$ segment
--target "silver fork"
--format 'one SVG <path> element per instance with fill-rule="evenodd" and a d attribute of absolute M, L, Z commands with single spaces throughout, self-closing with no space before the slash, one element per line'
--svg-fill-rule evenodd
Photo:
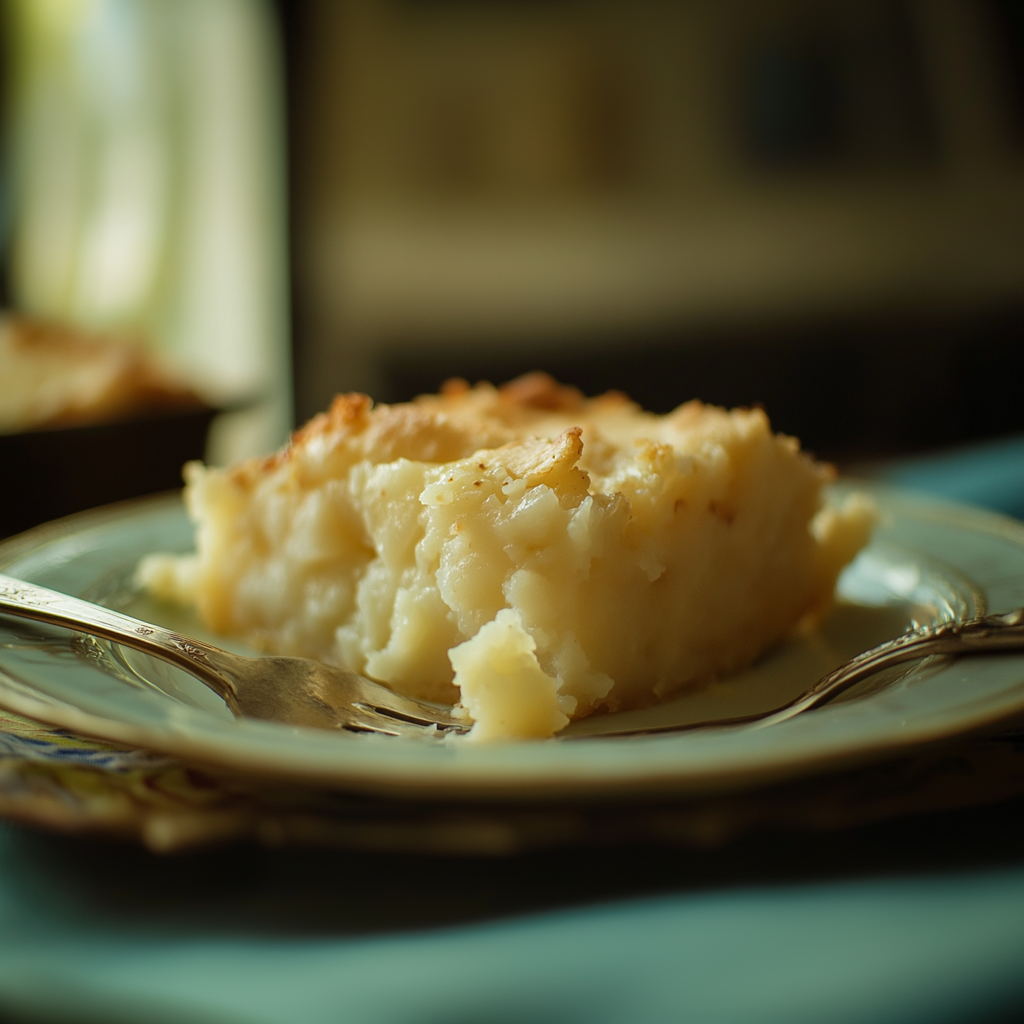
<path fill-rule="evenodd" d="M 0 612 L 92 634 L 135 649 L 178 666 L 202 681 L 221 697 L 236 717 L 262 719 L 293 725 L 402 736 L 430 736 L 466 732 L 471 724 L 445 707 L 408 698 L 358 674 L 305 658 L 274 656 L 244 657 L 119 612 L 0 574 Z M 729 726 L 765 727 L 821 706 L 861 681 L 892 666 L 936 655 L 953 657 L 986 652 L 1004 652 L 1024 648 L 1024 608 L 1009 613 L 916 628 L 855 657 L 821 679 L 795 699 L 777 709 L 740 717 L 610 732 L 600 736 L 625 736 Z"/>

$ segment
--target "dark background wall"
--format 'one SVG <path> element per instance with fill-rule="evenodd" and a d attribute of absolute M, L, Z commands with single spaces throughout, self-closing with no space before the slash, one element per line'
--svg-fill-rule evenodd
<path fill-rule="evenodd" d="M 486 4 L 462 0 L 293 0 L 279 5 L 288 73 L 296 407 L 300 420 L 321 408 L 336 390 L 360 389 L 391 402 L 435 389 L 448 375 L 499 381 L 539 367 L 591 393 L 617 387 L 658 412 L 692 397 L 727 405 L 763 403 L 778 428 L 797 435 L 813 450 L 840 461 L 916 451 L 1024 430 L 1024 4 L 1007 0 L 632 3 L 556 0 Z"/>

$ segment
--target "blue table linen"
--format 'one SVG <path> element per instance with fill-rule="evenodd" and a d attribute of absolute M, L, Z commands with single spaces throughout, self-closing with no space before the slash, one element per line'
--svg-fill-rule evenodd
<path fill-rule="evenodd" d="M 1024 519 L 1024 436 L 1019 435 L 921 456 L 895 461 L 877 468 L 871 475 L 878 479 L 953 500 L 983 506 L 1008 515 Z"/>
<path fill-rule="evenodd" d="M 141 910 L 135 915 L 83 904 L 82 877 L 33 856 L 34 845 L 9 828 L 0 831 L 0 1012 L 32 1011 L 32 1019 L 170 1024 L 274 1024 L 278 1022 L 388 1024 L 594 1024 L 696 1021 L 718 1024 L 809 1024 L 871 1021 L 875 1024 L 980 1020 L 1024 1005 L 1024 869 L 947 874 L 936 877 L 757 887 L 626 901 L 458 926 L 366 934 L 271 934 L 250 932 L 244 924 L 248 895 L 243 886 L 210 913 L 194 906 L 184 912 Z M 322 878 L 324 887 L 359 886 L 359 877 L 345 877 L 346 856 L 338 855 L 339 875 Z"/>

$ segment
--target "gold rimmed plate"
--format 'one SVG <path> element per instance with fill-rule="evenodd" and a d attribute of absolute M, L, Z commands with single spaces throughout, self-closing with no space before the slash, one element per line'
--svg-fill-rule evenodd
<path fill-rule="evenodd" d="M 897 634 L 910 625 L 1002 612 L 1024 605 L 1024 524 L 981 511 L 873 486 L 884 519 L 871 544 L 841 576 L 836 607 L 816 631 L 790 640 L 749 670 L 644 710 L 586 718 L 552 741 L 490 745 L 421 742 L 293 728 L 266 722 L 235 720 L 217 697 L 187 674 L 132 651 L 12 618 L 0 617 L 0 706 L 43 722 L 197 763 L 265 777 L 354 791 L 441 799 L 494 797 L 521 800 L 665 793 L 698 794 L 752 786 L 866 760 L 999 723 L 1024 712 L 1024 655 L 995 655 L 929 663 L 871 683 L 824 708 L 765 729 L 731 728 L 623 737 L 602 734 L 742 715 L 777 706 L 853 655 Z M 242 647 L 209 634 L 182 610 L 154 603 L 129 584 L 138 559 L 151 551 L 189 551 L 193 534 L 177 495 L 132 502 L 70 517 L 0 544 L 0 571 L 112 606 L 239 651 Z"/>

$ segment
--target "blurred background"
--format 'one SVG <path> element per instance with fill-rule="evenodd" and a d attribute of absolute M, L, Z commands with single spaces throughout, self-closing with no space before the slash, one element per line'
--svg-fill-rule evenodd
<path fill-rule="evenodd" d="M 341 390 L 363 390 L 384 401 L 405 400 L 453 375 L 499 381 L 539 367 L 590 392 L 619 387 L 658 412 L 694 396 L 725 405 L 764 403 L 776 426 L 845 467 L 1001 437 L 1024 467 L 1024 400 L 1024 3 L 1011 0 L 214 0 L 4 0 L 6 142 L 2 215 L 5 304 L 13 310 L 89 330 L 124 331 L 174 365 L 216 411 L 208 455 L 222 462 L 271 447 Z"/>
<path fill-rule="evenodd" d="M 169 374 L 192 387 L 213 407 L 242 407 L 216 423 L 212 452 L 220 461 L 279 444 L 291 422 L 291 372 L 287 324 L 283 104 L 277 24 L 273 9 L 255 0 L 2 0 L 5 111 L 3 200 L 4 304 L 11 310 L 95 336 L 98 332 L 150 350 Z"/>

